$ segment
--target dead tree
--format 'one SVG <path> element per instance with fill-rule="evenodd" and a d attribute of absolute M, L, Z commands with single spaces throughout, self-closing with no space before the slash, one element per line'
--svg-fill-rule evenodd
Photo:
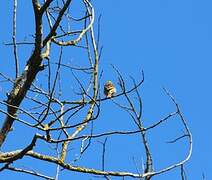
<path fill-rule="evenodd" d="M 176 107 L 175 111 L 146 127 L 143 122 L 142 112 L 143 108 L 141 95 L 139 90 L 143 84 L 144 80 L 144 73 L 141 71 L 141 77 L 136 80 L 132 77 L 132 86 L 130 87 L 119 70 L 113 65 L 111 69 L 116 73 L 117 80 L 114 84 L 117 89 L 117 93 L 112 85 L 109 85 L 106 97 L 103 94 L 103 85 L 100 80 L 104 75 L 99 69 L 99 61 L 101 53 L 101 48 L 99 44 L 99 31 L 94 33 L 96 20 L 94 8 L 91 1 L 85 0 L 73 2 L 70 0 L 32 0 L 33 11 L 31 15 L 34 19 L 33 23 L 25 26 L 33 26 L 34 31 L 30 41 L 17 41 L 16 28 L 17 0 L 13 0 L 13 25 L 12 42 L 6 43 L 5 46 L 12 47 L 15 61 L 11 61 L 11 67 L 14 66 L 15 78 L 3 72 L 0 73 L 1 77 L 1 86 L 3 90 L 10 88 L 10 92 L 5 92 L 6 98 L 0 101 L 1 106 L 0 110 L 1 116 L 4 120 L 0 132 L 0 145 L 1 149 L 0 158 L 1 165 L 0 170 L 28 174 L 46 179 L 59 179 L 61 171 L 76 172 L 80 174 L 88 174 L 102 177 L 108 179 L 115 177 L 129 177 L 148 180 L 155 176 L 177 168 L 181 169 L 181 176 L 184 180 L 184 173 L 183 166 L 189 160 L 192 150 L 192 135 L 184 118 L 178 104 L 171 94 L 165 89 L 167 95 Z M 177 118 L 182 124 L 184 131 L 183 135 L 170 142 L 174 143 L 181 139 L 185 138 L 188 142 L 188 152 L 184 159 L 158 170 L 153 164 L 154 158 L 151 152 L 151 147 L 147 134 L 163 124 L 167 124 L 173 117 Z M 138 170 L 138 172 L 105 170 L 105 156 L 107 137 L 113 138 L 118 135 L 126 138 L 132 134 L 141 138 L 140 142 L 145 151 L 144 156 L 143 170 Z M 118 129 L 114 131 L 103 132 L 96 135 L 93 131 L 94 122 L 98 121 L 101 110 L 101 105 L 109 100 L 114 106 L 110 108 L 120 108 L 128 114 L 129 121 L 134 124 L 135 130 L 124 130 Z M 89 167 L 74 165 L 83 156 L 85 151 L 91 146 L 93 139 L 98 139 L 106 136 L 105 141 L 101 143 L 103 148 L 102 157 L 102 169 L 94 169 L 91 164 Z M 18 142 L 24 141 L 24 133 L 17 135 L 16 130 L 12 128 L 16 122 L 23 127 L 23 133 L 26 128 L 30 130 L 32 137 L 31 141 L 20 149 L 11 149 L 4 151 L 6 145 L 6 141 L 10 135 L 17 139 L 9 143 L 15 148 Z M 24 159 L 29 157 L 38 160 L 42 163 L 47 164 L 53 164 L 55 168 L 55 172 L 44 174 L 34 169 L 32 170 L 34 164 L 25 164 Z M 28 53 L 29 58 L 25 60 L 25 65 L 19 61 L 19 49 L 27 46 L 32 51 L 31 54 L 26 51 L 22 51 Z M 69 152 L 69 147 L 76 142 L 78 143 L 79 156 L 73 158 L 67 157 Z M 70 63 L 70 57 L 79 56 L 77 63 Z M 78 12 L 80 17 L 74 18 L 72 13 L 74 11 Z M 73 4 L 77 5 L 78 9 L 72 10 Z M 20 167 L 16 162 L 23 163 L 24 167 Z M 24 6 L 21 1 L 17 6 Z"/>

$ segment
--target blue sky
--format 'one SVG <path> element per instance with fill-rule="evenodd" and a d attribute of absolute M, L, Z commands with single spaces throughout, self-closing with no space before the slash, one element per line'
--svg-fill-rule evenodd
<path fill-rule="evenodd" d="M 212 47 L 212 13 L 211 9 L 212 3 L 210 0 L 180 0 L 176 1 L 172 0 L 135 0 L 128 2 L 117 0 L 109 0 L 105 1 L 92 1 L 97 13 L 96 17 L 101 14 L 101 43 L 104 47 L 99 68 L 104 70 L 103 80 L 111 79 L 117 84 L 117 78 L 111 67 L 111 64 L 115 65 L 123 74 L 126 79 L 131 75 L 138 79 L 140 78 L 140 71 L 144 69 L 145 77 L 145 82 L 141 89 L 140 89 L 143 101 L 144 111 L 143 118 L 146 124 L 153 122 L 173 111 L 175 108 L 163 91 L 162 87 L 166 87 L 175 97 L 179 104 L 187 121 L 193 135 L 193 153 L 190 161 L 186 164 L 185 168 L 188 179 L 201 179 L 204 172 L 206 179 L 211 179 L 212 175 L 210 162 L 212 161 L 212 146 L 209 139 L 210 135 L 211 117 L 212 88 L 211 81 L 212 73 L 211 69 Z M 126 139 L 115 137 L 108 139 L 108 149 L 106 167 L 107 170 L 130 170 L 135 171 L 135 163 L 133 159 L 140 165 L 143 158 L 141 144 L 139 144 L 139 137 L 130 137 Z M 153 132 L 149 135 L 153 157 L 155 161 L 155 169 L 158 169 L 184 156 L 184 147 L 183 142 L 179 142 L 175 145 L 168 145 L 164 143 L 180 134 L 181 130 L 175 123 L 169 125 L 165 125 Z M 100 132 L 108 129 L 133 129 L 134 127 L 128 116 L 122 110 L 113 108 L 114 106 L 112 102 L 108 101 L 102 105 L 102 113 L 96 123 L 96 132 Z M 0 69 L 9 74 L 13 74 L 9 65 L 13 62 L 12 55 L 12 49 L 2 43 L 11 41 L 12 33 L 11 25 L 12 21 L 11 17 L 12 7 L 11 2 L 4 1 L 2 7 L 4 7 L 0 13 L 0 21 L 5 23 L 0 30 L 0 51 L 2 55 L 2 64 Z M 33 27 L 27 26 L 32 24 L 31 17 L 23 14 L 31 12 L 31 4 L 25 4 L 23 0 L 19 0 L 19 7 L 24 3 L 25 7 L 20 9 L 20 13 L 18 29 L 17 33 L 20 40 L 29 35 Z M 78 163 L 91 167 L 100 168 L 101 152 L 101 145 L 98 141 L 94 141 L 94 145 L 89 150 L 88 156 Z M 153 178 L 157 180 L 179 179 L 179 170 L 175 171 Z M 23 64 L 25 64 L 25 58 L 28 57 L 30 50 L 24 49 L 18 51 Z M 3 177 L 12 177 L 14 175 L 4 172 Z M 94 154 L 98 158 L 93 159 L 89 154 Z M 74 177 L 79 178 L 74 172 L 70 174 Z M 21 139 L 23 134 L 18 134 Z M 65 172 L 63 177 L 67 177 Z M 87 180 L 86 176 L 82 178 Z"/>
<path fill-rule="evenodd" d="M 208 140 L 210 136 L 211 113 L 211 102 L 212 98 L 211 93 L 212 87 L 210 82 L 212 71 L 211 72 L 212 26 L 211 17 L 212 13 L 210 9 L 212 2 L 207 0 L 201 1 L 192 0 L 184 1 L 152 0 L 154 1 L 133 1 L 129 3 L 124 3 L 121 1 L 111 1 L 96 3 L 102 13 L 102 24 L 103 34 L 102 41 L 105 47 L 104 56 L 105 60 L 104 65 L 107 66 L 107 60 L 119 66 L 121 70 L 127 74 L 137 74 L 140 67 L 144 70 L 146 79 L 142 92 L 144 96 L 144 112 L 147 117 L 152 117 L 164 112 L 164 108 L 169 108 L 165 102 L 168 100 L 163 96 L 162 87 L 165 86 L 173 93 L 180 105 L 193 133 L 194 143 L 194 149 L 192 157 L 186 168 L 189 179 L 200 179 L 203 172 L 208 180 L 212 175 L 210 169 L 211 153 L 211 144 Z"/>

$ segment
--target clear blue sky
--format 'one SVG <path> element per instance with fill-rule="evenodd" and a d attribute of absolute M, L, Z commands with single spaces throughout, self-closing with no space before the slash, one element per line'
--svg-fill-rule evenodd
<path fill-rule="evenodd" d="M 211 152 L 212 148 L 210 138 L 212 89 L 211 81 L 212 73 L 211 68 L 212 64 L 211 60 L 212 56 L 212 13 L 211 8 L 212 2 L 208 0 L 201 1 L 193 0 L 183 1 L 185 0 L 173 1 L 168 0 L 138 1 L 127 2 L 110 0 L 106 1 L 97 2 L 97 7 L 102 13 L 102 26 L 103 36 L 102 41 L 105 47 L 104 56 L 106 65 L 108 60 L 118 66 L 127 74 L 136 74 L 139 68 L 143 69 L 145 73 L 145 84 L 142 93 L 145 99 L 144 106 L 144 111 L 147 118 L 157 118 L 157 115 L 162 114 L 167 106 L 165 97 L 161 98 L 162 94 L 162 86 L 166 87 L 173 93 L 180 105 L 193 133 L 194 143 L 194 149 L 192 157 L 186 168 L 188 179 L 200 179 L 203 172 L 208 180 L 212 178 L 210 161 L 212 160 Z M 162 176 L 161 179 L 166 179 Z M 176 150 L 176 157 L 178 155 Z"/>
<path fill-rule="evenodd" d="M 127 1 L 115 0 L 100 1 L 94 0 L 93 2 L 97 15 L 102 15 L 101 22 L 101 43 L 104 47 L 100 65 L 100 69 L 104 69 L 104 73 L 103 80 L 111 79 L 117 84 L 117 79 L 112 71 L 110 64 L 113 64 L 120 69 L 126 78 L 131 75 L 139 79 L 140 75 L 140 70 L 143 69 L 145 74 L 145 82 L 141 89 L 144 109 L 144 120 L 146 124 L 155 121 L 173 111 L 174 107 L 164 93 L 161 87 L 166 87 L 174 95 L 178 102 L 192 132 L 193 136 L 193 153 L 190 161 L 186 164 L 185 168 L 188 179 L 201 179 L 204 172 L 206 179 L 212 179 L 211 164 L 212 158 L 211 154 L 212 150 L 212 145 L 209 139 L 211 135 L 210 127 L 212 126 L 211 119 L 212 85 L 211 81 L 212 73 L 211 69 L 212 65 L 212 13 L 211 9 L 212 5 L 212 1 L 208 0 L 180 0 L 176 1 L 172 0 L 139 0 Z M 141 164 L 143 157 L 142 152 L 138 138 L 132 136 L 127 139 L 120 138 L 116 136 L 108 139 L 108 149 L 106 166 L 106 170 L 129 170 L 136 172 L 134 158 L 137 164 Z M 184 149 L 183 142 L 179 142 L 175 145 L 167 145 L 165 142 L 178 136 L 182 131 L 176 128 L 175 123 L 158 129 L 149 136 L 156 170 L 183 157 Z M 8 46 L 4 46 L 3 42 L 11 41 L 12 33 L 11 25 L 12 21 L 11 17 L 12 7 L 11 2 L 3 1 L 0 13 L 0 22 L 2 22 L 0 33 L 1 70 L 8 72 L 9 68 L 5 66 L 12 61 L 12 50 Z M 107 102 L 102 105 L 103 110 L 99 121 L 95 123 L 97 127 L 96 132 L 108 129 L 133 129 L 128 116 L 121 110 L 114 110 L 114 106 L 112 102 Z M 94 145 L 88 152 L 93 155 L 81 160 L 80 164 L 91 167 L 100 168 L 101 155 L 96 155 L 101 153 L 101 145 L 95 140 Z M 24 15 L 24 9 L 30 10 L 30 2 L 22 9 L 18 31 L 20 40 L 29 35 L 28 31 L 34 27 L 27 27 L 31 20 Z M 179 170 L 178 170 L 153 178 L 158 180 L 179 179 Z M 23 50 L 20 54 L 20 58 L 24 65 L 25 59 L 28 55 Z M 3 173 L 3 178 L 14 177 L 7 173 Z M 26 2 L 19 0 L 19 6 Z M 86 176 L 80 179 L 89 179 Z M 20 139 L 24 134 L 19 134 Z M 75 173 L 70 174 L 75 178 Z M 95 155 L 97 159 L 92 159 Z M 79 179 L 77 175 L 75 179 Z"/>

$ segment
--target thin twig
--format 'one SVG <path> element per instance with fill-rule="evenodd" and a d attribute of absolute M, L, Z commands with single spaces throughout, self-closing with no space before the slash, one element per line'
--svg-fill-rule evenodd
<path fill-rule="evenodd" d="M 15 63 L 15 71 L 16 69 L 15 73 L 15 77 L 17 78 L 19 73 L 19 64 L 18 55 L 16 41 L 16 24 L 17 8 L 17 0 L 14 0 L 13 3 L 14 3 L 13 8 L 13 37 L 12 35 L 13 43 L 13 47 Z"/>

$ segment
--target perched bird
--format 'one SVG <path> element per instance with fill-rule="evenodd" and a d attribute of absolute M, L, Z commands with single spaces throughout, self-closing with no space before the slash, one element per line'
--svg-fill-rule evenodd
<path fill-rule="evenodd" d="M 116 89 L 112 82 L 112 80 L 111 82 L 110 80 L 106 82 L 104 86 L 104 92 L 105 96 L 109 98 L 115 95 L 116 91 Z"/>

